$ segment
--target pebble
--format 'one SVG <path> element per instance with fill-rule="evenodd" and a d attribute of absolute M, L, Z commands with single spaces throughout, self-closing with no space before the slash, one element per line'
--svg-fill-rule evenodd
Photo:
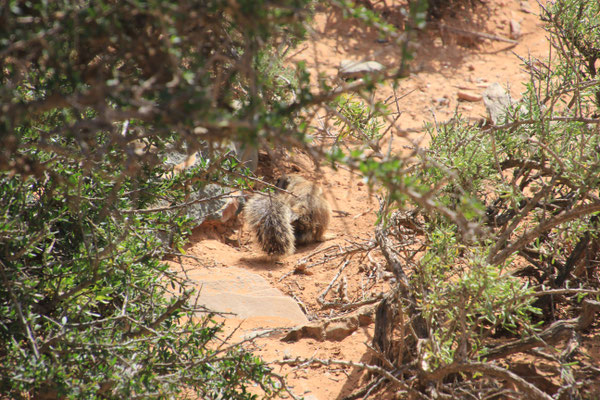
<path fill-rule="evenodd" d="M 292 358 L 292 355 L 289 349 L 285 348 L 287 349 L 284 349 L 284 353 L 283 358 L 284 360 L 288 360 Z"/>
<path fill-rule="evenodd" d="M 527 1 L 521 1 L 520 4 L 520 11 L 526 13 L 532 13 L 532 11 Z"/>
<path fill-rule="evenodd" d="M 434 100 L 435 102 L 442 106 L 445 106 L 449 104 L 449 99 L 446 97 L 441 97 Z"/>
<path fill-rule="evenodd" d="M 514 40 L 518 39 L 522 34 L 522 32 L 520 24 L 517 20 L 513 19 L 511 19 L 509 24 L 510 32 L 510 38 Z"/>
<path fill-rule="evenodd" d="M 470 92 L 464 91 L 459 91 L 457 94 L 458 99 L 460 100 L 472 102 L 477 102 L 482 100 L 482 96 L 478 94 Z"/>
<path fill-rule="evenodd" d="M 316 396 L 312 395 L 307 395 L 309 396 L 304 396 L 304 400 L 319 400 Z"/>

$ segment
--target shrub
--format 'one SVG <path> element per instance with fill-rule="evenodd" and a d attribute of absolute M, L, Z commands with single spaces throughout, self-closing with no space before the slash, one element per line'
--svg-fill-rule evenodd
<path fill-rule="evenodd" d="M 231 153 L 220 150 L 233 140 L 256 145 L 271 139 L 285 143 L 291 135 L 275 135 L 290 126 L 290 92 L 305 90 L 280 65 L 275 45 L 301 39 L 308 1 L 290 0 L 275 4 L 251 1 L 69 1 L 10 1 L 0 8 L 0 83 L 2 146 L 0 153 L 0 279 L 0 393 L 15 398 L 167 398 L 190 395 L 205 398 L 255 398 L 247 387 L 255 383 L 268 395 L 278 390 L 265 364 L 244 350 L 219 343 L 219 326 L 194 303 L 193 288 L 183 275 L 162 262 L 166 249 L 182 247 L 191 222 L 179 212 L 188 192 L 212 182 L 239 187 L 244 171 Z M 164 163 L 165 149 L 177 149 L 191 154 L 202 149 L 200 164 L 184 173 L 174 175 Z M 283 88 L 276 75 L 283 73 L 290 82 Z"/>

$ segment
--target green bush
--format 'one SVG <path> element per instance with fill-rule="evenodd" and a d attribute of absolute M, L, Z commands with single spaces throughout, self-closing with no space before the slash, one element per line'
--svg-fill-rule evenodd
<path fill-rule="evenodd" d="M 381 116 L 386 113 L 384 108 L 380 105 L 369 106 L 363 101 L 350 94 L 342 94 L 334 103 L 338 117 L 334 123 L 338 130 L 340 139 L 350 135 L 363 142 L 368 142 L 374 140 L 379 140 L 382 135 L 381 129 L 385 126 Z"/>
<path fill-rule="evenodd" d="M 179 210 L 189 194 L 211 183 L 240 187 L 245 171 L 228 151 L 221 150 L 234 141 L 256 146 L 271 141 L 302 140 L 301 134 L 287 133 L 295 114 L 292 93 L 300 98 L 308 91 L 304 70 L 284 70 L 276 46 L 302 39 L 309 1 L 291 0 L 276 3 L 249 1 L 67 1 L 58 2 L 10 0 L 0 7 L 0 138 L 0 280 L 0 393 L 13 398 L 167 398 L 191 396 L 203 398 L 255 398 L 259 389 L 247 389 L 256 384 L 266 396 L 279 390 L 264 363 L 241 349 L 219 343 L 219 326 L 196 305 L 193 285 L 162 261 L 166 253 L 181 248 L 192 224 Z M 198 166 L 174 175 L 164 162 L 167 149 L 202 154 Z"/>
<path fill-rule="evenodd" d="M 600 88 L 596 73 L 598 55 L 597 2 L 575 1 L 551 2 L 543 12 L 553 46 L 550 63 L 524 60 L 532 78 L 523 88 L 523 98 L 509 108 L 502 122 L 481 127 L 471 125 L 459 116 L 429 128 L 431 140 L 427 149 L 414 146 L 409 157 L 380 154 L 349 158 L 382 194 L 380 220 L 376 239 L 399 284 L 378 307 L 373 345 L 378 352 L 371 362 L 385 367 L 389 373 L 399 378 L 395 383 L 400 398 L 457 398 L 468 392 L 468 397 L 504 397 L 507 382 L 516 387 L 515 398 L 592 398 L 597 391 L 598 373 L 586 374 L 594 362 L 584 355 L 593 339 L 593 317 L 586 321 L 582 316 L 598 305 L 600 242 L 598 235 L 600 173 L 598 99 Z M 544 373 L 532 372 L 532 376 L 550 375 L 561 387 L 556 391 L 519 374 L 514 357 L 520 352 L 537 361 L 539 356 L 552 365 Z"/>

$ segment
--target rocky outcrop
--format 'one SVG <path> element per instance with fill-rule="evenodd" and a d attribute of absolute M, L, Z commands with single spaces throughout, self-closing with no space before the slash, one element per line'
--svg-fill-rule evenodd
<path fill-rule="evenodd" d="M 310 338 L 322 341 L 326 340 L 333 341 L 340 341 L 350 335 L 360 327 L 369 325 L 374 322 L 375 309 L 377 304 L 362 307 L 350 314 L 326 320 L 315 321 L 305 325 L 299 326 L 290 331 L 281 341 L 294 342 L 304 338 Z"/>

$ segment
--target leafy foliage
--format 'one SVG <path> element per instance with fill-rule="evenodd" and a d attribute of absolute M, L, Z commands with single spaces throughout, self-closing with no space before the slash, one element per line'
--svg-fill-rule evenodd
<path fill-rule="evenodd" d="M 556 70 L 563 72 L 563 76 L 571 86 L 575 82 L 582 82 L 596 79 L 598 73 L 597 68 L 597 62 L 600 58 L 600 34 L 598 18 L 600 14 L 600 7 L 597 2 L 589 2 L 582 0 L 568 0 L 560 2 L 552 2 L 545 11 L 542 18 L 548 22 L 556 38 L 558 47 L 563 54 L 560 58 Z M 589 89 L 582 85 L 582 90 L 593 90 L 595 106 L 600 108 L 600 92 L 595 84 Z M 563 57 L 565 50 L 571 56 L 567 58 Z M 580 100 L 585 102 L 585 93 Z"/>
<path fill-rule="evenodd" d="M 15 398 L 43 397 L 48 398 L 169 398 L 194 394 L 203 398 L 255 398 L 248 384 L 258 384 L 267 395 L 279 390 L 262 362 L 244 351 L 218 342 L 219 327 L 203 309 L 194 305 L 193 289 L 184 275 L 162 261 L 169 248 L 180 248 L 192 225 L 180 209 L 190 193 L 212 183 L 239 187 L 246 171 L 228 148 L 236 141 L 250 147 L 266 140 L 303 142 L 301 135 L 278 134 L 294 125 L 293 95 L 300 94 L 303 71 L 283 69 L 277 49 L 291 46 L 302 37 L 308 1 L 292 0 L 275 4 L 251 1 L 193 1 L 159 2 L 72 1 L 56 2 L 11 0 L 0 8 L 0 96 L 2 100 L 0 168 L 0 238 L 0 392 Z M 179 174 L 165 164 L 166 152 L 172 148 L 190 154 L 201 150 L 197 165 Z"/>
<path fill-rule="evenodd" d="M 334 126 L 338 127 L 339 137 L 342 138 L 349 135 L 356 136 L 357 139 L 367 142 L 380 139 L 382 135 L 381 130 L 385 124 L 380 116 L 386 111 L 381 109 L 381 105 L 372 107 L 366 105 L 364 101 L 357 99 L 352 95 L 344 94 L 339 97 L 336 101 L 338 119 L 334 122 Z"/>

